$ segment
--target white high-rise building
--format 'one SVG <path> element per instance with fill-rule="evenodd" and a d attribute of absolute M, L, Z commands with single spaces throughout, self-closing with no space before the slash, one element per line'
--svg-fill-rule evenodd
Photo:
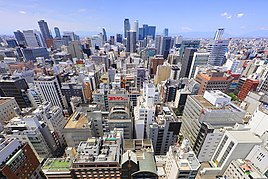
<path fill-rule="evenodd" d="M 259 136 L 261 136 L 266 132 L 268 131 L 268 105 L 260 105 L 254 113 L 252 118 L 249 120 L 248 125 L 248 126 L 252 132 L 253 132 Z"/>
<path fill-rule="evenodd" d="M 195 78 L 196 74 L 196 67 L 204 65 L 207 65 L 208 61 L 208 60 L 210 53 L 206 52 L 194 52 L 193 60 L 192 61 L 190 70 L 188 78 Z"/>
<path fill-rule="evenodd" d="M 216 32 L 214 38 L 214 40 L 221 40 L 223 36 L 224 30 L 224 28 L 219 28 Z"/>
<path fill-rule="evenodd" d="M 266 174 L 267 178 L 268 172 L 268 145 L 266 144 L 262 144 L 264 145 L 256 145 L 251 151 L 246 158 L 246 160 L 252 161 L 251 162 L 261 173 Z"/>
<path fill-rule="evenodd" d="M 54 139 L 59 147 L 65 145 L 64 137 L 63 133 L 63 129 L 66 123 L 66 121 L 63 115 L 62 110 L 59 106 L 52 106 L 50 102 L 44 102 L 42 105 L 38 106 L 38 108 L 32 113 L 38 116 L 40 120 L 43 120 L 47 125 L 49 129 L 53 135 Z"/>
<path fill-rule="evenodd" d="M 155 114 L 155 108 L 154 104 L 155 100 L 155 86 L 151 83 L 144 83 L 143 96 L 138 97 L 137 104 L 137 105 L 138 106 L 134 107 L 135 127 L 136 138 L 139 139 L 143 139 L 148 137 L 149 131 L 149 125 L 150 125 L 154 122 Z"/>
<path fill-rule="evenodd" d="M 241 131 L 237 130 L 239 131 L 226 131 L 221 140 L 216 150 L 215 150 L 214 154 L 210 163 L 211 163 L 213 167 L 208 169 L 206 168 L 201 171 L 201 173 L 206 174 L 206 172 L 210 173 L 209 170 L 212 171 L 212 170 L 217 174 L 222 175 L 231 162 L 236 159 L 244 159 L 249 153 L 253 148 L 256 145 L 262 144 L 262 140 L 257 136 L 251 132 L 249 131 Z"/>
<path fill-rule="evenodd" d="M 133 29 L 136 33 L 136 40 L 138 40 L 139 34 L 139 24 L 138 20 L 135 20 L 134 22 Z"/>
<path fill-rule="evenodd" d="M 215 66 L 222 66 L 225 58 L 225 54 L 229 44 L 229 40 L 211 40 L 208 45 L 207 50 L 210 54 L 208 60 L 208 64 Z"/>
<path fill-rule="evenodd" d="M 7 138 L 17 138 L 20 142 L 24 143 L 28 143 L 38 158 L 43 158 L 52 157 L 54 152 L 57 150 L 57 146 L 54 139 L 53 139 L 52 135 L 47 127 L 44 123 L 38 121 L 38 118 L 34 115 L 27 115 L 29 116 L 21 117 L 16 117 L 10 120 L 10 121 L 5 127 L 5 131 L 4 136 Z"/>
<path fill-rule="evenodd" d="M 181 125 L 181 121 L 175 116 L 173 112 L 169 107 L 165 106 L 157 106 L 158 110 L 158 115 L 153 123 L 154 124 L 149 125 L 149 136 L 148 138 L 153 141 L 152 142 L 154 149 L 155 155 L 165 155 L 169 149 L 170 146 L 176 144 L 180 130 Z"/>
<path fill-rule="evenodd" d="M 34 80 L 34 85 L 35 85 L 38 92 L 41 97 L 42 101 L 45 102 L 45 101 L 52 102 L 50 103 L 54 106 L 58 106 L 62 108 L 67 108 L 67 104 L 66 100 L 62 94 L 60 86 L 58 81 L 56 77 L 52 76 L 41 76 Z"/>

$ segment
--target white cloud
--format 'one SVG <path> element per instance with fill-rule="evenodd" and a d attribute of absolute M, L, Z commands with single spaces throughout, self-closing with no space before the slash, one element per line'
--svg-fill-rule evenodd
<path fill-rule="evenodd" d="M 263 26 L 265 27 L 260 27 L 259 30 L 268 30 L 268 26 Z"/>
<path fill-rule="evenodd" d="M 79 9 L 78 12 L 85 12 L 87 10 L 85 9 L 81 8 L 83 9 Z"/>
<path fill-rule="evenodd" d="M 224 12 L 220 15 L 224 17 L 229 15 L 228 14 L 227 12 L 226 12 Z"/>
<path fill-rule="evenodd" d="M 226 18 L 227 19 L 231 19 L 232 17 L 232 15 L 226 12 L 222 12 L 224 13 L 221 13 L 221 16 Z"/>
<path fill-rule="evenodd" d="M 244 16 L 244 13 L 238 13 L 237 16 L 237 18 L 240 18 Z"/>
<path fill-rule="evenodd" d="M 184 31 L 192 31 L 193 29 L 189 27 L 181 27 L 181 30 Z"/>
<path fill-rule="evenodd" d="M 26 12 L 24 11 L 19 11 L 20 14 L 26 14 Z"/>

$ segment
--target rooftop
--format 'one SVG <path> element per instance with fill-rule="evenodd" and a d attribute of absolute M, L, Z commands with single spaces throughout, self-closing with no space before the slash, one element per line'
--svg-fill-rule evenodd
<path fill-rule="evenodd" d="M 14 100 L 14 97 L 0 97 L 0 105 L 4 104 L 12 100 Z"/>
<path fill-rule="evenodd" d="M 260 138 L 253 133 L 249 131 L 226 131 L 226 133 L 231 135 L 234 138 L 240 143 L 260 143 L 263 141 Z"/>
<path fill-rule="evenodd" d="M 52 171 L 69 171 L 69 169 L 71 165 L 71 161 L 67 159 L 61 158 L 48 158 L 42 168 L 43 170 Z"/>
<path fill-rule="evenodd" d="M 85 128 L 89 126 L 90 126 L 91 123 L 85 114 L 81 112 L 75 111 L 77 112 L 72 113 L 74 114 L 70 116 L 66 125 L 65 124 L 65 129 L 68 128 L 76 128 L 80 129 L 81 128 Z"/>

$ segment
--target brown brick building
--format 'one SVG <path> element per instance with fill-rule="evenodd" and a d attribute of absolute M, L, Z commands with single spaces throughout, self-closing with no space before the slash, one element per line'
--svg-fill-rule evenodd
<path fill-rule="evenodd" d="M 195 80 L 200 84 L 200 87 L 198 93 L 200 95 L 205 94 L 203 93 L 207 90 L 219 90 L 226 93 L 228 90 L 233 79 L 234 79 L 233 77 L 228 75 L 228 76 L 223 72 L 216 70 L 207 70 L 206 73 L 200 73 L 196 76 Z"/>
<path fill-rule="evenodd" d="M 9 139 L 2 142 L 2 143 L 5 147 L 2 148 L 0 152 L 2 156 L 1 157 L 5 156 L 3 161 L 0 167 L 0 178 L 17 179 L 25 178 L 30 179 L 38 179 L 43 178 L 43 175 L 41 169 L 40 170 L 41 165 L 39 161 L 32 150 L 29 144 L 18 145 L 18 142 L 15 141 L 11 139 L 10 141 Z M 9 151 L 13 151 L 14 152 L 9 152 Z M 7 153 L 11 153 L 10 155 Z"/>

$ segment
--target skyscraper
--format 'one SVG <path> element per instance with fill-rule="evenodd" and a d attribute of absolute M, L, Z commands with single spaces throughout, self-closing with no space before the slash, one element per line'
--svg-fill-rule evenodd
<path fill-rule="evenodd" d="M 21 79 L 15 78 L 13 79 L 11 78 L 7 79 L 0 80 L 0 95 L 3 97 L 14 97 L 20 108 L 24 108 L 32 106 L 31 105 L 30 101 L 25 92 L 26 92 L 28 88 L 29 88 L 27 82 L 26 83 L 25 79 Z"/>
<path fill-rule="evenodd" d="M 27 44 L 25 38 L 23 34 L 20 30 L 16 30 L 18 31 L 14 32 L 15 37 L 17 41 L 20 46 L 26 46 Z"/>
<path fill-rule="evenodd" d="M 116 42 L 122 43 L 123 38 L 122 40 L 122 34 L 116 34 Z"/>
<path fill-rule="evenodd" d="M 143 39 L 142 40 L 147 37 L 149 29 L 149 28 L 148 24 L 143 24 Z"/>
<path fill-rule="evenodd" d="M 207 51 L 211 53 L 210 54 L 208 61 L 208 64 L 215 66 L 222 66 L 224 62 L 225 58 L 225 54 L 228 46 L 229 44 L 229 40 L 211 40 L 208 46 Z"/>
<path fill-rule="evenodd" d="M 107 41 L 107 36 L 105 28 L 102 28 L 102 37 L 103 43 L 106 43 Z"/>
<path fill-rule="evenodd" d="M 127 32 L 127 41 L 126 52 L 135 53 L 136 49 L 136 32 L 132 30 L 131 30 Z"/>
<path fill-rule="evenodd" d="M 194 53 L 198 50 L 195 48 L 186 48 L 183 56 L 181 64 L 182 64 L 180 74 L 180 78 L 184 77 L 188 77 L 189 76 L 190 70 L 192 64 Z"/>
<path fill-rule="evenodd" d="M 133 29 L 136 33 L 136 40 L 138 40 L 139 36 L 139 24 L 137 19 L 135 22 L 134 20 L 134 25 Z"/>
<path fill-rule="evenodd" d="M 34 84 L 38 92 L 41 97 L 42 101 L 46 101 L 51 102 L 52 105 L 57 106 L 64 108 L 68 107 L 67 106 L 67 103 L 65 99 L 62 94 L 61 90 L 60 85 L 56 77 L 52 76 L 40 76 L 34 80 Z"/>
<path fill-rule="evenodd" d="M 171 48 L 171 42 L 172 38 L 170 37 L 165 37 L 161 36 L 160 49 L 160 54 L 163 55 L 164 59 L 166 59 L 168 57 L 169 51 Z"/>
<path fill-rule="evenodd" d="M 39 45 L 36 37 L 33 30 L 24 30 L 23 33 L 23 35 L 27 44 L 28 47 L 40 47 L 40 45 Z"/>
<path fill-rule="evenodd" d="M 47 22 L 43 21 L 45 20 L 42 20 L 38 21 L 38 24 L 43 37 L 45 41 L 48 39 L 52 39 L 52 37 L 49 30 Z"/>
<path fill-rule="evenodd" d="M 124 37 L 127 38 L 127 33 L 130 29 L 130 24 L 129 19 L 125 19 L 124 22 Z"/>
<path fill-rule="evenodd" d="M 147 36 L 151 36 L 154 40 L 155 39 L 156 27 L 157 26 L 148 26 L 148 32 Z"/>
<path fill-rule="evenodd" d="M 224 32 L 224 28 L 219 28 L 216 32 L 214 38 L 214 40 L 221 40 Z"/>
<path fill-rule="evenodd" d="M 163 34 L 166 38 L 168 35 L 168 28 L 165 28 Z"/>
<path fill-rule="evenodd" d="M 56 34 L 55 38 L 59 38 L 60 40 L 61 36 L 60 31 L 58 27 L 54 27 L 55 34 Z"/>

